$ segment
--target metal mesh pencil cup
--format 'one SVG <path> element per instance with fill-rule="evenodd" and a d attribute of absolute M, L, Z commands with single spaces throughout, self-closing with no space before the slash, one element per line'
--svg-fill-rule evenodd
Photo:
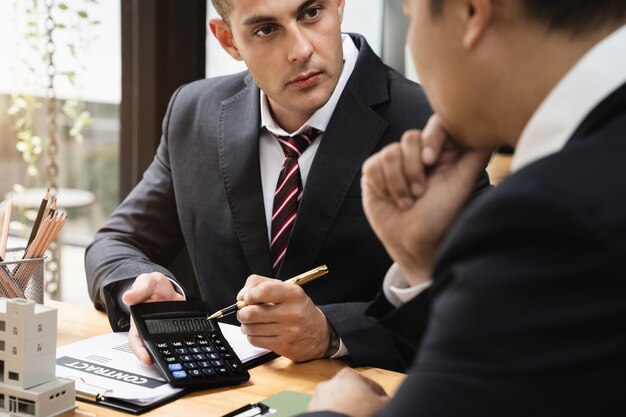
<path fill-rule="evenodd" d="M 17 248 L 15 249 L 7 249 L 3 262 L 0 262 L 0 296 L 8 298 L 24 298 L 38 303 L 43 304 L 44 294 L 43 288 L 44 274 L 44 257 L 31 259 L 21 259 L 25 252 L 24 248 Z"/>

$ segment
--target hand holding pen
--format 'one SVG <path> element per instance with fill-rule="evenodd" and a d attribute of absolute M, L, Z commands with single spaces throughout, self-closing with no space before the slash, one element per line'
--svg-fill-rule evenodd
<path fill-rule="evenodd" d="M 285 283 L 301 286 L 322 276 L 328 274 L 328 269 L 326 265 L 323 265 L 286 280 Z M 218 319 L 237 312 L 240 309 L 247 304 L 243 301 L 239 301 L 208 316 L 207 319 Z"/>
<path fill-rule="evenodd" d="M 286 281 L 254 275 L 250 276 L 245 285 L 245 292 L 237 297 L 245 303 L 231 306 L 227 312 L 231 314 L 237 311 L 237 319 L 241 324 L 241 331 L 252 345 L 271 350 L 277 354 L 296 361 L 310 360 L 329 356 L 327 353 L 334 340 L 334 329 L 322 311 L 306 293 L 300 285 L 327 274 L 328 268 L 322 266 Z"/>

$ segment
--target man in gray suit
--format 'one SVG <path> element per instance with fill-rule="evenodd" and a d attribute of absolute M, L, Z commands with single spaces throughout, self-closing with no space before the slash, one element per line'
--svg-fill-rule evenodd
<path fill-rule="evenodd" d="M 400 370 L 405 365 L 392 355 L 393 344 L 382 329 L 373 331 L 368 321 L 353 319 L 366 302 L 374 297 L 391 262 L 366 221 L 361 204 L 360 171 L 363 160 L 410 129 L 423 127 L 431 111 L 420 88 L 383 64 L 361 36 L 340 34 L 344 0 L 213 0 L 222 17 L 209 22 L 213 33 L 231 57 L 245 62 L 249 71 L 225 77 L 198 81 L 180 88 L 172 97 L 163 124 L 163 136 L 154 160 L 144 177 L 96 236 L 85 256 L 90 295 L 98 309 L 106 309 L 114 330 L 130 330 L 130 343 L 138 357 L 146 363 L 152 362 L 128 319 L 128 305 L 149 301 L 203 299 L 215 310 L 233 303 L 238 295 L 262 304 L 245 307 L 237 316 L 252 343 L 298 361 L 349 353 L 355 364 L 366 362 Z M 286 249 L 275 250 L 277 218 L 281 218 L 274 196 L 286 158 L 281 143 L 305 133 L 311 145 L 298 152 L 297 164 L 304 190 L 299 191 L 297 214 L 290 217 Z M 281 281 L 321 264 L 327 264 L 331 275 L 306 285 L 306 293 L 300 288 Z M 167 267 L 184 246 L 188 251 L 195 276 L 175 276 Z M 377 347 L 368 342 L 376 336 Z"/>

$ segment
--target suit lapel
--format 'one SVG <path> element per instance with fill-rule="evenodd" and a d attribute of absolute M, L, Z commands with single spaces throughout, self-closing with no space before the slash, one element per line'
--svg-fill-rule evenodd
<path fill-rule="evenodd" d="M 255 273 L 271 276 L 272 272 L 271 263 L 260 172 L 259 147 L 259 129 L 260 123 L 259 90 L 248 77 L 248 86 L 236 95 L 222 102 L 219 123 L 218 141 L 220 166 L 227 198 L 239 240 L 251 271 Z"/>
<path fill-rule="evenodd" d="M 387 87 L 386 72 L 382 62 L 369 48 L 363 39 L 352 37 L 360 51 L 354 71 L 344 90 L 322 139 L 309 173 L 285 258 L 278 274 L 279 278 L 288 278 L 312 267 L 321 250 L 330 230 L 351 186 L 360 173 L 362 163 L 372 152 L 387 128 L 387 123 L 370 106 L 388 100 L 389 94 Z"/>

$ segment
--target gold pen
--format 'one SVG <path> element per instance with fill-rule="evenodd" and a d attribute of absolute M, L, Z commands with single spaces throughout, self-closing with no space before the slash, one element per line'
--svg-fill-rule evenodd
<path fill-rule="evenodd" d="M 294 284 L 300 286 L 326 274 L 329 272 L 326 265 L 323 265 L 308 271 L 284 281 L 286 283 Z M 221 318 L 225 316 L 236 312 L 240 309 L 246 305 L 243 301 L 239 301 L 234 304 L 216 312 L 209 316 L 207 316 L 207 320 Z"/>

